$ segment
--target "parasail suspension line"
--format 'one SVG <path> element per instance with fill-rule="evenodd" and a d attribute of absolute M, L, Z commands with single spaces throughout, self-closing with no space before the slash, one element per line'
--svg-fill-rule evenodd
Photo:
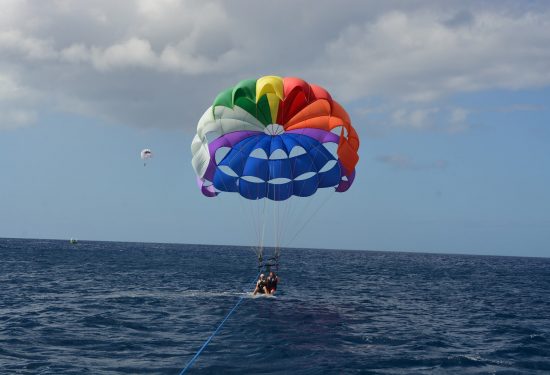
<path fill-rule="evenodd" d="M 317 206 L 317 207 L 310 217 L 300 226 L 298 230 L 292 238 L 288 241 L 287 246 L 290 245 L 303 230 L 307 225 L 309 222 L 320 210 L 334 195 L 333 193 L 329 193 L 324 199 L 321 204 Z"/>

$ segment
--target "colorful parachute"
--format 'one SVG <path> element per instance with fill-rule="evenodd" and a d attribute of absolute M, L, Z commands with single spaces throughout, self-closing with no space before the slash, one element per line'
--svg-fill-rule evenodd
<path fill-rule="evenodd" d="M 320 188 L 334 188 L 338 192 L 347 191 L 353 182 L 358 158 L 359 139 L 345 110 L 322 88 L 297 78 L 265 76 L 255 80 L 245 80 L 219 94 L 200 119 L 191 147 L 193 156 L 192 163 L 202 193 L 211 198 L 222 192 L 235 192 L 248 199 L 255 200 L 265 198 L 276 201 L 286 200 L 292 196 L 310 197 Z"/>

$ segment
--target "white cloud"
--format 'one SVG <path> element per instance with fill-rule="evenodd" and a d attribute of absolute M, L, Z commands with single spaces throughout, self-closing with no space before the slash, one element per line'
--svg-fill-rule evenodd
<path fill-rule="evenodd" d="M 155 65 L 157 57 L 152 50 L 151 45 L 147 40 L 133 38 L 125 42 L 112 45 L 104 49 L 92 47 L 90 53 L 91 60 L 96 68 L 100 70 L 107 70 L 117 68 L 140 67 L 150 67 Z"/>
<path fill-rule="evenodd" d="M 95 7 L 84 13 L 71 2 L 61 2 L 49 18 L 54 19 L 60 15 L 75 13 L 86 20 L 92 20 L 92 28 L 111 29 L 115 31 L 106 41 L 99 37 L 95 42 L 92 30 L 81 39 L 63 47 L 63 42 L 67 39 L 67 35 L 55 35 L 56 29 L 42 31 L 39 36 L 25 35 L 23 31 L 12 29 L 2 30 L 0 24 L 0 50 L 6 53 L 15 54 L 29 62 L 33 60 L 50 60 L 52 64 L 66 63 L 73 64 L 88 64 L 100 71 L 122 70 L 137 67 L 154 71 L 193 74 L 227 71 L 246 59 L 234 44 L 231 21 L 220 4 L 205 2 L 201 3 L 166 0 L 168 1 L 138 1 L 129 25 L 130 30 L 120 33 L 113 24 L 115 20 L 108 10 L 103 11 Z M 51 33 L 51 37 L 44 39 L 43 36 Z M 51 25 L 51 21 L 44 24 Z M 132 3 L 126 3 L 131 7 Z"/>
<path fill-rule="evenodd" d="M 137 7 L 138 11 L 143 17 L 158 21 L 162 21 L 178 12 L 182 12 L 185 10 L 181 1 L 173 0 L 137 0 Z"/>
<path fill-rule="evenodd" d="M 13 52 L 19 53 L 25 58 L 32 60 L 54 59 L 57 55 L 57 52 L 52 47 L 52 42 L 24 35 L 20 31 L 14 30 L 9 30 L 7 31 L 0 31 L 0 51 Z"/>
<path fill-rule="evenodd" d="M 20 97 L 24 95 L 25 90 L 17 84 L 13 78 L 7 75 L 0 74 L 0 100 L 3 101 Z"/>
<path fill-rule="evenodd" d="M 61 51 L 61 59 L 71 63 L 79 63 L 89 61 L 91 58 L 91 54 L 88 48 L 84 45 L 80 43 L 81 44 L 74 44 L 66 48 Z"/>
<path fill-rule="evenodd" d="M 360 96 L 381 94 L 413 101 L 430 101 L 447 94 L 495 88 L 514 89 L 544 86 L 550 84 L 550 12 L 515 14 L 506 11 L 482 10 L 459 13 L 464 21 L 449 24 L 448 17 L 453 15 L 448 11 L 433 11 L 421 9 L 414 12 L 393 11 L 383 14 L 372 22 L 351 25 L 341 31 L 338 37 L 329 43 L 326 49 L 326 56 L 318 66 L 320 74 L 329 74 L 332 82 L 351 98 Z"/>
<path fill-rule="evenodd" d="M 469 111 L 463 108 L 453 108 L 451 112 L 451 120 L 450 118 L 451 123 L 463 123 L 466 119 L 469 113 Z"/>
<path fill-rule="evenodd" d="M 395 155 L 383 155 L 376 158 L 377 161 L 384 163 L 396 168 L 401 169 L 405 169 L 413 167 L 413 163 L 412 159 L 403 155 L 397 154 L 393 154 Z"/>
<path fill-rule="evenodd" d="M 399 109 L 395 111 L 392 115 L 395 124 L 399 126 L 406 127 L 411 127 L 414 129 L 422 130 L 432 126 L 431 117 L 435 114 L 439 112 L 439 108 L 423 108 L 421 109 L 407 110 L 403 109 Z"/>
<path fill-rule="evenodd" d="M 18 83 L 16 78 L 7 74 L 2 74 L 0 71 L 0 130 L 13 129 L 29 125 L 36 122 L 37 116 L 36 111 L 24 108 L 28 106 L 30 99 L 34 99 L 35 95 L 29 90 Z"/>
<path fill-rule="evenodd" d="M 241 59 L 238 52 L 234 50 L 227 51 L 212 59 L 206 56 L 194 54 L 185 41 L 174 45 L 168 45 L 158 54 L 153 50 L 150 41 L 133 37 L 132 39 L 103 48 L 95 47 L 88 48 L 82 44 L 74 44 L 62 50 L 60 55 L 63 61 L 71 63 L 91 63 L 98 71 L 121 70 L 128 68 L 137 67 L 163 72 L 174 72 L 190 74 L 198 74 L 218 71 L 236 65 Z"/>
<path fill-rule="evenodd" d="M 437 160 L 432 162 L 422 163 L 417 162 L 411 157 L 400 154 L 390 154 L 388 155 L 381 155 L 376 158 L 377 161 L 388 165 L 396 169 L 404 170 L 405 169 L 410 170 L 443 169 L 447 168 L 448 164 L 447 160 Z"/>
<path fill-rule="evenodd" d="M 465 131 L 465 130 L 469 129 L 469 124 L 467 123 L 467 119 L 470 112 L 469 110 L 462 108 L 453 108 L 450 112 L 449 126 L 448 130 L 452 133 L 456 133 Z"/>
<path fill-rule="evenodd" d="M 539 104 L 516 104 L 512 105 L 509 105 L 505 107 L 501 107 L 494 109 L 495 111 L 502 112 L 509 112 L 522 111 L 529 112 L 538 111 L 542 111 L 547 109 L 548 108 L 544 106 Z"/>
<path fill-rule="evenodd" d="M 32 124 L 36 122 L 37 116 L 35 112 L 31 110 L 11 109 L 3 110 L 0 107 L 0 130 L 8 130 L 27 126 Z"/>
<path fill-rule="evenodd" d="M 444 99 L 452 94 L 478 90 L 533 88 L 550 85 L 550 7 L 544 2 L 524 12 L 520 6 L 504 2 L 498 4 L 421 2 L 393 3 L 350 3 L 345 6 L 330 2 L 299 3 L 287 1 L 273 3 L 178 0 L 134 0 L 80 2 L 68 1 L 47 2 L 3 1 L 3 11 L 0 15 L 0 76 L 15 71 L 20 80 L 18 85 L 35 94 L 32 101 L 18 103 L 17 109 L 34 107 L 37 97 L 48 98 L 50 108 L 85 108 L 87 113 L 116 122 L 138 126 L 194 127 L 194 123 L 216 93 L 240 80 L 265 74 L 296 75 L 327 87 L 336 99 L 342 102 L 377 97 L 394 126 L 420 130 L 440 129 L 443 120 L 456 129 L 464 128 L 468 115 L 467 109 L 453 111 Z"/>

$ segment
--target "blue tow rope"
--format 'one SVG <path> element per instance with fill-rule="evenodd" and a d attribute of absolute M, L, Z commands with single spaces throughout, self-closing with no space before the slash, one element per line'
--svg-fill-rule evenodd
<path fill-rule="evenodd" d="M 210 336 L 204 343 L 193 357 L 182 370 L 179 375 L 185 374 L 192 366 L 197 359 L 217 333 L 219 332 L 223 325 L 243 301 L 246 296 L 242 295 L 232 309 L 229 312 L 220 323 Z M 262 271 L 260 271 L 257 276 L 253 282 L 257 280 Z"/>

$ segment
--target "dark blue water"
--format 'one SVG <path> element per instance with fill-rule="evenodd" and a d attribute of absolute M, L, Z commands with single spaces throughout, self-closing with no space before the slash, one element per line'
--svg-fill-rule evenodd
<path fill-rule="evenodd" d="M 550 259 L 348 251 L 304 250 L 284 250 L 278 295 L 274 298 L 249 298 L 240 291 L 256 274 L 254 253 L 251 249 L 232 247 L 100 242 L 81 242 L 75 245 L 59 241 L 0 239 L 0 374 L 178 374 L 220 321 L 242 296 L 247 297 L 192 367 L 191 374 L 504 374 L 550 374 Z"/>

